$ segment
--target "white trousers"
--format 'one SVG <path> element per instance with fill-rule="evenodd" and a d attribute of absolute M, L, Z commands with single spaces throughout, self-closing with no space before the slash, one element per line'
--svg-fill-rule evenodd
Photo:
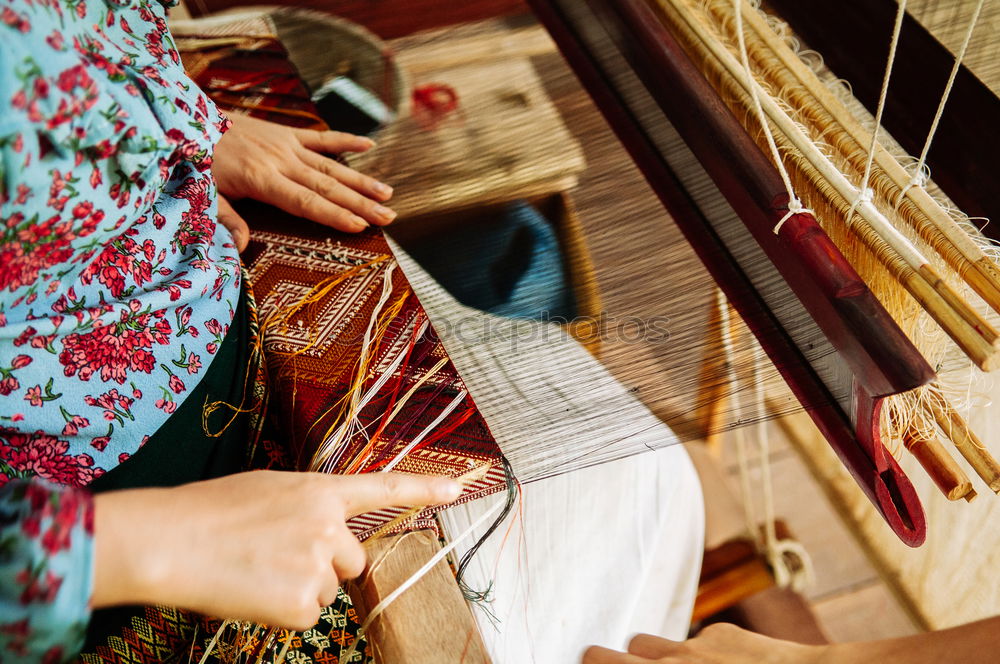
<path fill-rule="evenodd" d="M 589 644 L 622 649 L 632 635 L 641 631 L 680 640 L 686 637 L 698 583 L 703 547 L 704 514 L 699 480 L 683 447 L 675 446 L 524 485 L 521 506 L 476 554 L 465 579 L 473 589 L 491 588 L 491 601 L 473 609 L 494 664 L 533 662 L 540 664 L 575 664 Z M 497 496 L 450 509 L 441 516 L 447 535 L 463 533 L 492 502 L 504 499 Z M 463 542 L 475 543 L 485 530 L 485 525 Z"/>
<path fill-rule="evenodd" d="M 458 304 L 397 246 L 392 248 L 502 449 L 518 452 L 522 469 L 532 466 L 524 452 L 546 440 L 562 440 L 572 449 L 593 449 L 592 454 L 608 453 L 615 445 L 658 449 L 525 484 L 517 508 L 476 554 L 464 580 L 475 590 L 490 589 L 489 600 L 472 608 L 494 664 L 574 664 L 590 644 L 622 649 L 634 633 L 645 632 L 680 640 L 686 636 L 698 583 L 704 539 L 704 510 L 699 480 L 689 457 L 674 435 L 571 338 L 541 334 L 529 345 L 512 346 L 488 335 L 472 341 L 455 332 L 457 320 L 489 323 L 488 317 Z M 503 496 L 499 495 L 447 510 L 440 516 L 447 537 L 459 537 Z M 483 536 L 492 517 L 464 537 L 455 549 L 459 557 Z"/>

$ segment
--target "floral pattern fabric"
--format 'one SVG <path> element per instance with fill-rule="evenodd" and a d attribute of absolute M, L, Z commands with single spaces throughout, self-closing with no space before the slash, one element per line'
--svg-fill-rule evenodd
<path fill-rule="evenodd" d="M 165 23 L 165 7 L 153 0 L 0 0 L 0 199 L 0 492 L 3 519 L 0 565 L 45 565 L 57 575 L 66 571 L 89 578 L 89 543 L 85 526 L 66 548 L 40 550 L 48 558 L 22 558 L 27 548 L 10 540 L 14 532 L 26 537 L 35 512 L 6 504 L 19 491 L 51 491 L 36 478 L 67 487 L 82 487 L 129 458 L 172 413 L 204 374 L 229 328 L 240 291 L 239 258 L 230 234 L 217 222 L 216 187 L 210 171 L 213 148 L 228 122 L 185 74 Z M 43 624 L 24 613 L 27 605 L 4 594 L 0 600 L 0 660 L 7 662 L 23 651 L 34 662 L 49 650 L 18 631 Z M 70 583 L 64 575 L 60 584 L 48 584 L 40 596 L 58 605 Z M 53 643 L 74 643 L 69 634 L 79 627 L 65 624 L 63 636 L 49 623 L 45 635 Z M 85 509 L 73 512 L 83 524 Z"/>
<path fill-rule="evenodd" d="M 88 606 L 91 593 L 91 574 L 81 573 L 91 565 L 92 547 L 86 546 L 93 534 L 93 508 L 90 494 L 85 491 L 35 481 L 15 480 L 0 488 L 0 577 L 0 604 L 3 613 L 0 633 L 4 646 L 1 661 L 59 662 L 75 654 L 74 644 L 82 643 L 89 613 Z"/>

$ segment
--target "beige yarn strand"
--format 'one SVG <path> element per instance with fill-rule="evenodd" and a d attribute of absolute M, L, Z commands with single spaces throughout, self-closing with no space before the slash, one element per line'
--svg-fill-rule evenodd
<path fill-rule="evenodd" d="M 926 178 L 925 171 L 926 161 L 928 154 L 958 73 L 960 69 L 973 34 L 986 0 L 978 0 L 972 15 L 962 44 L 956 57 L 943 93 L 933 119 L 915 169 L 910 181 L 901 191 L 898 200 L 902 201 L 908 189 L 912 187 L 923 187 Z"/>
<path fill-rule="evenodd" d="M 783 225 L 791 216 L 801 213 L 807 213 L 812 214 L 812 210 L 805 208 L 793 189 L 790 177 L 784 165 L 778 148 L 760 100 L 758 86 L 753 77 L 745 41 L 742 18 L 743 0 L 733 0 L 734 13 L 741 59 L 747 78 L 750 83 L 750 92 L 756 114 L 766 138 L 774 162 L 782 180 L 788 196 L 788 211 L 778 222 L 773 229 L 774 234 L 778 233 Z"/>
<path fill-rule="evenodd" d="M 860 193 L 852 204 L 846 218 L 849 224 L 853 219 L 855 210 L 863 202 L 871 203 L 873 195 L 872 190 L 869 186 L 869 181 L 878 143 L 878 134 L 881 127 L 882 116 L 887 98 L 891 74 L 894 63 L 906 7 L 907 0 L 899 0 L 884 74 L 875 116 L 873 129 L 865 167 L 860 186 Z"/>

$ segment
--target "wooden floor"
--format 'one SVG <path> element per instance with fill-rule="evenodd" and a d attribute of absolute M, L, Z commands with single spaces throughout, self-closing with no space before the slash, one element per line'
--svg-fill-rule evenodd
<path fill-rule="evenodd" d="M 782 430 L 774 421 L 767 424 L 776 514 L 787 523 L 793 533 L 809 552 L 815 569 L 815 582 L 805 593 L 828 637 L 835 642 L 871 640 L 909 635 L 919 630 L 873 567 L 859 544 L 846 527 Z M 729 433 L 723 437 L 722 458 L 729 489 L 740 498 L 740 482 L 735 434 Z M 751 463 L 752 496 L 758 515 L 762 513 L 760 480 L 751 430 L 747 432 Z"/>

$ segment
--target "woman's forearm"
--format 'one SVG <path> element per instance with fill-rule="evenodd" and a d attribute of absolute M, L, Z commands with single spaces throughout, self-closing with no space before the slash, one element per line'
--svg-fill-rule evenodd
<path fill-rule="evenodd" d="M 95 499 L 95 566 L 92 604 L 96 607 L 137 603 L 176 606 L 209 615 L 229 617 L 297 629 L 309 629 L 315 622 L 321 608 L 335 601 L 340 581 L 360 575 L 366 562 L 363 547 L 346 525 L 347 519 L 364 512 L 394 506 L 423 506 L 451 502 L 459 496 L 462 486 L 446 478 L 384 473 L 344 476 L 309 473 L 253 471 L 171 488 L 129 490 L 98 495 Z"/>
<path fill-rule="evenodd" d="M 953 628 L 887 640 L 839 644 L 830 646 L 823 659 L 823 664 L 859 664 L 863 662 L 882 662 L 896 664 L 939 664 L 943 662 L 959 662 L 963 664 L 992 664 L 1000 660 L 1000 617 L 994 617 Z"/>
<path fill-rule="evenodd" d="M 138 489 L 104 493 L 94 497 L 95 545 L 92 607 L 99 608 L 127 604 L 164 603 L 167 599 L 162 589 L 170 587 L 168 563 L 170 553 L 168 549 L 177 543 L 176 537 L 171 534 L 170 529 L 174 522 L 185 517 L 176 513 L 173 519 L 163 517 L 170 508 L 170 491 L 163 489 Z"/>

